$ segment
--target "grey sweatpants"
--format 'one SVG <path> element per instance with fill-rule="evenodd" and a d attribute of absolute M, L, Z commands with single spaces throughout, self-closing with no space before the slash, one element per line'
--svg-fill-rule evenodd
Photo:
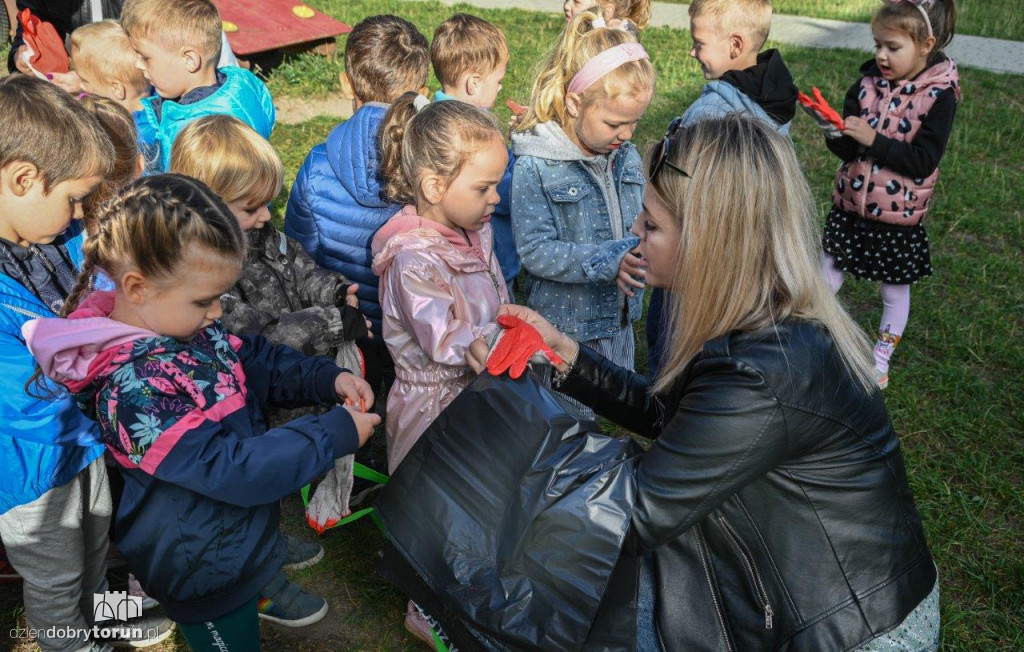
<path fill-rule="evenodd" d="M 92 627 L 93 594 L 107 591 L 106 560 L 112 505 L 106 468 L 101 456 L 65 485 L 51 489 L 33 502 L 15 507 L 0 516 L 0 535 L 6 548 L 9 561 L 24 579 L 23 598 L 29 628 L 36 630 L 36 641 L 43 652 L 77 652 L 90 649 L 91 644 L 84 635 L 47 637 L 45 629 L 54 628 L 63 633 Z"/>

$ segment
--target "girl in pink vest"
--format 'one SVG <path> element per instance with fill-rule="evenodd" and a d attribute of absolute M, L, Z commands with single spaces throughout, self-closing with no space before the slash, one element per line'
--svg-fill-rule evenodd
<path fill-rule="evenodd" d="M 876 378 L 881 389 L 889 384 L 889 359 L 903 334 L 909 316 L 911 284 L 932 273 L 928 240 L 923 223 L 938 177 L 938 165 L 946 147 L 961 94 L 955 63 L 942 52 L 955 33 L 956 0 L 888 0 L 872 19 L 876 55 L 859 69 L 863 76 L 848 90 L 843 109 L 845 128 L 840 137 L 825 137 L 828 148 L 841 159 L 834 186 L 834 203 L 827 219 L 823 240 L 823 270 L 834 292 L 840 289 L 846 271 L 858 278 L 881 282 L 883 312 L 875 349 Z"/>

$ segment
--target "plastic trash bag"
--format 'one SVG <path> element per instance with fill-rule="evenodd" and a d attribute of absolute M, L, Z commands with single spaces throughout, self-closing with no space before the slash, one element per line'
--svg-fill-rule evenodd
<path fill-rule="evenodd" d="M 576 650 L 585 648 L 628 529 L 635 490 L 633 467 L 640 450 L 630 438 L 600 435 L 596 423 L 574 419 L 558 397 L 528 375 L 516 380 L 482 374 L 429 426 L 374 503 L 391 536 L 391 547 L 384 552 L 383 573 L 440 622 L 459 650 Z M 627 589 L 620 600 L 633 600 Z M 632 623 L 623 634 L 630 640 Z"/>

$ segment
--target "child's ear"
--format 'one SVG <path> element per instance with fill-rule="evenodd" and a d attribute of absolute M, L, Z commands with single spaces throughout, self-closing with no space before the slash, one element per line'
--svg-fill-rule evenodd
<path fill-rule="evenodd" d="M 748 44 L 744 36 L 738 33 L 734 33 L 729 36 L 730 44 L 730 58 L 734 59 L 743 55 L 747 48 Z"/>
<path fill-rule="evenodd" d="M 111 94 L 116 102 L 124 102 L 127 96 L 127 88 L 123 83 L 117 80 L 111 80 L 109 84 Z"/>
<path fill-rule="evenodd" d="M 181 54 L 186 68 L 188 72 L 193 74 L 199 72 L 202 66 L 203 60 L 203 56 L 196 50 L 192 48 L 183 48 Z"/>
<path fill-rule="evenodd" d="M 120 286 L 124 295 L 129 302 L 134 305 L 142 305 L 151 297 L 152 287 L 148 280 L 142 274 L 135 270 L 131 270 L 124 273 L 121 278 Z"/>
<path fill-rule="evenodd" d="M 937 41 L 934 36 L 928 36 L 925 40 L 920 46 L 921 55 L 926 57 L 930 55 L 934 48 Z"/>
<path fill-rule="evenodd" d="M 581 98 L 579 94 L 572 92 L 568 92 L 565 97 L 565 102 L 566 110 L 572 118 L 577 119 L 580 117 L 581 109 Z"/>
<path fill-rule="evenodd" d="M 339 75 L 339 80 L 341 89 L 341 93 L 344 98 L 350 100 L 355 100 L 356 96 L 353 83 L 346 71 L 342 71 Z"/>
<path fill-rule="evenodd" d="M 473 96 L 479 93 L 482 82 L 482 77 L 477 73 L 469 73 L 464 78 L 464 85 L 463 89 L 467 96 Z"/>
<path fill-rule="evenodd" d="M 12 196 L 20 197 L 25 196 L 35 185 L 43 182 L 40 170 L 32 163 L 26 161 L 14 160 L 3 166 L 0 170 L 0 192 L 5 193 L 10 192 Z"/>
<path fill-rule="evenodd" d="M 420 193 L 430 204 L 435 205 L 440 203 L 443 197 L 447 185 L 444 179 L 438 175 L 434 174 L 424 174 L 420 180 Z"/>

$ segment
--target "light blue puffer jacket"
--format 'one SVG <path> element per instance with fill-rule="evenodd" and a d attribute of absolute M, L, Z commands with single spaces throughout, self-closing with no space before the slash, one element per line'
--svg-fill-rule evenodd
<path fill-rule="evenodd" d="M 24 341 L 21 331 L 22 325 L 31 319 L 56 316 L 42 302 L 19 283 L 6 275 L 0 275 L 0 425 L 0 513 L 35 500 L 51 489 L 67 483 L 104 452 L 97 424 L 84 415 L 66 391 L 56 401 L 33 397 L 26 394 L 25 385 L 35 371 L 36 364 Z M 82 264 L 82 234 L 78 223 L 73 223 L 66 236 L 66 243 L 69 254 L 77 268 Z"/>
<path fill-rule="evenodd" d="M 271 96 L 263 82 L 249 71 L 238 67 L 227 66 L 217 69 L 227 77 L 225 83 L 208 97 L 190 104 L 182 104 L 172 101 L 162 101 L 158 118 L 153 104 L 156 96 L 142 99 L 143 110 L 147 121 L 154 128 L 153 141 L 159 149 L 160 171 L 168 171 L 170 162 L 171 150 L 175 137 L 191 122 L 206 115 L 229 115 L 237 118 L 252 128 L 265 138 L 269 139 L 276 121 L 276 113 Z"/>
<path fill-rule="evenodd" d="M 299 242 L 320 266 L 342 273 L 351 281 L 358 284 L 359 310 L 371 321 L 374 337 L 381 338 L 381 311 L 378 292 L 379 280 L 372 270 L 371 240 L 380 226 L 401 209 L 400 205 L 390 202 L 382 196 L 382 181 L 379 176 L 378 132 L 389 105 L 367 102 L 349 120 L 337 126 L 329 135 L 327 141 L 314 147 L 300 169 L 291 190 L 285 220 L 285 234 Z"/>

